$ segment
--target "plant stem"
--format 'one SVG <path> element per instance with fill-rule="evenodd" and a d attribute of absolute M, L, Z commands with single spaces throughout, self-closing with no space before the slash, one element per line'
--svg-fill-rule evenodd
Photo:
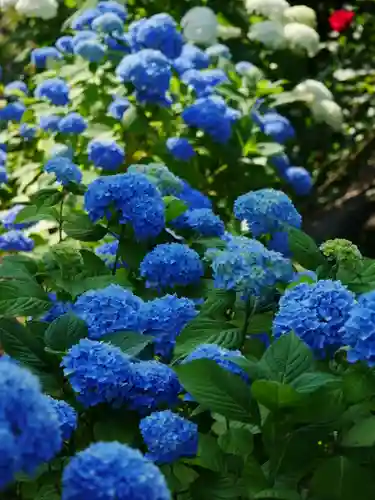
<path fill-rule="evenodd" d="M 123 224 L 122 226 L 121 224 L 121 229 L 119 239 L 118 247 L 116 253 L 115 259 L 114 266 L 112 270 L 112 275 L 115 276 L 117 271 L 117 266 L 120 259 L 121 245 L 122 242 L 124 237 L 125 231 L 125 224 Z"/>
<path fill-rule="evenodd" d="M 245 309 L 245 317 L 243 326 L 242 331 L 242 335 L 244 339 L 246 336 L 251 316 L 252 316 L 256 308 L 257 303 L 256 299 L 249 298 L 246 302 Z"/>
<path fill-rule="evenodd" d="M 65 198 L 65 192 L 64 194 L 60 204 L 59 215 L 59 242 L 63 241 L 62 240 L 63 224 L 63 209 Z"/>

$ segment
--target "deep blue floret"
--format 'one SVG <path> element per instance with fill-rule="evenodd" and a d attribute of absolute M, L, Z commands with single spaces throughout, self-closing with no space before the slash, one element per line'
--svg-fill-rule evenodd
<path fill-rule="evenodd" d="M 109 106 L 108 109 L 108 114 L 113 117 L 120 120 L 122 119 L 125 112 L 130 106 L 131 105 L 128 99 L 120 97 L 116 97 Z"/>
<path fill-rule="evenodd" d="M 77 41 L 74 45 L 74 53 L 80 56 L 84 59 L 90 62 L 95 63 L 99 63 L 104 57 L 106 53 L 106 49 L 105 45 L 98 40 L 94 38 L 90 38 Z"/>
<path fill-rule="evenodd" d="M 0 249 L 7 252 L 20 251 L 27 252 L 32 251 L 35 245 L 34 240 L 27 236 L 20 230 L 11 230 L 7 232 L 0 235 Z"/>
<path fill-rule="evenodd" d="M 123 32 L 124 28 L 123 20 L 114 12 L 105 12 L 100 15 L 93 20 L 92 24 L 92 28 L 98 32 L 107 33 L 111 33 L 116 32 L 120 33 Z"/>
<path fill-rule="evenodd" d="M 59 123 L 59 132 L 66 134 L 77 134 L 77 135 L 82 133 L 86 130 L 87 126 L 87 122 L 80 114 L 75 112 L 71 112 L 61 119 Z"/>
<path fill-rule="evenodd" d="M 47 397 L 49 402 L 56 413 L 58 418 L 61 434 L 63 440 L 68 440 L 71 436 L 77 426 L 77 414 L 73 407 L 63 400 L 58 400 L 51 397 Z"/>
<path fill-rule="evenodd" d="M 51 322 L 63 315 L 71 311 L 73 305 L 69 302 L 64 302 L 57 300 L 56 293 L 49 293 L 48 296 L 52 303 L 52 307 L 40 318 L 40 321 L 47 322 Z"/>
<path fill-rule="evenodd" d="M 22 81 L 15 81 L 8 83 L 4 88 L 4 95 L 6 96 L 17 95 L 17 91 L 20 92 L 25 95 L 28 95 L 28 88 L 26 83 Z"/>
<path fill-rule="evenodd" d="M 284 177 L 287 183 L 291 185 L 296 194 L 301 196 L 308 195 L 311 191 L 313 187 L 313 182 L 311 174 L 303 167 L 288 167 L 285 172 Z"/>
<path fill-rule="evenodd" d="M 189 161 L 196 154 L 193 147 L 188 139 L 180 137 L 171 137 L 167 139 L 166 144 L 167 148 L 174 158 L 181 161 Z"/>
<path fill-rule="evenodd" d="M 48 61 L 61 60 L 64 56 L 54 47 L 43 47 L 41 48 L 37 48 L 32 50 L 31 55 L 31 63 L 37 68 L 42 69 L 46 68 Z"/>
<path fill-rule="evenodd" d="M 187 71 L 192 69 L 196 69 L 198 70 L 207 68 L 209 66 L 210 62 L 209 56 L 203 51 L 194 45 L 190 44 L 185 44 L 182 49 L 181 55 L 173 61 L 173 66 L 179 75 L 183 75 Z"/>
<path fill-rule="evenodd" d="M 64 36 L 62 36 L 58 38 L 55 45 L 58 50 L 66 54 L 73 54 L 73 37 L 68 35 Z"/>
<path fill-rule="evenodd" d="M 15 222 L 16 218 L 18 214 L 25 206 L 20 204 L 15 204 L 12 208 L 8 209 L 5 213 L 0 216 L 0 220 L 2 223 L 5 229 L 9 230 L 18 229 L 23 229 L 29 227 L 33 225 L 33 223 L 19 223 Z"/>
<path fill-rule="evenodd" d="M 39 120 L 39 127 L 43 130 L 52 132 L 56 132 L 58 131 L 59 123 L 61 119 L 61 117 L 57 115 L 47 115 L 45 116 L 41 116 Z"/>
<path fill-rule="evenodd" d="M 190 88 L 195 91 L 198 97 L 203 97 L 211 94 L 215 91 L 215 87 L 221 84 L 229 81 L 227 75 L 223 70 L 219 69 L 210 69 L 200 70 L 192 69 L 185 72 L 182 77 L 182 81 Z"/>
<path fill-rule="evenodd" d="M 80 183 L 82 179 L 82 173 L 77 165 L 76 165 L 68 158 L 61 156 L 50 158 L 44 166 L 44 170 L 48 173 L 55 174 L 57 182 L 62 183 L 60 184 L 65 185 L 71 182 Z"/>
<path fill-rule="evenodd" d="M 123 148 L 118 144 L 114 141 L 93 139 L 88 145 L 88 156 L 90 161 L 93 162 L 96 167 L 99 167 L 105 170 L 118 170 L 123 163 L 125 159 L 125 153 Z"/>
<path fill-rule="evenodd" d="M 17 102 L 11 102 L 9 103 L 1 109 L 0 110 L 0 122 L 1 120 L 5 121 L 9 121 L 20 122 L 26 110 L 26 108 L 24 104 L 20 102 L 16 101 Z"/>
<path fill-rule="evenodd" d="M 38 85 L 35 90 L 34 94 L 36 98 L 45 98 L 49 100 L 52 104 L 59 106 L 63 106 L 69 103 L 69 87 L 65 81 L 59 78 L 51 78 L 45 80 Z"/>
<path fill-rule="evenodd" d="M 186 226 L 201 235 L 205 237 L 219 237 L 223 235 L 225 230 L 225 226 L 223 222 L 217 215 L 213 213 L 211 209 L 202 208 L 200 209 L 188 210 L 185 214 Z"/>
<path fill-rule="evenodd" d="M 19 131 L 20 136 L 26 141 L 28 141 L 34 138 L 35 138 L 37 132 L 37 128 L 26 123 L 22 123 L 20 126 Z"/>

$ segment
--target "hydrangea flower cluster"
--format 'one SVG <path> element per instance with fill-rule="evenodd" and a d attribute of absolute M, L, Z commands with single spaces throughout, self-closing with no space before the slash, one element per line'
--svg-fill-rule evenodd
<path fill-rule="evenodd" d="M 57 300 L 56 293 L 49 293 L 48 296 L 52 303 L 52 307 L 41 317 L 41 321 L 49 323 L 72 310 L 72 304 L 68 302 L 64 302 Z"/>
<path fill-rule="evenodd" d="M 25 235 L 22 231 L 18 230 L 11 230 L 7 232 L 0 235 L 0 250 L 8 252 L 16 252 L 20 251 L 25 252 L 29 252 L 34 249 L 35 243 L 33 239 Z"/>
<path fill-rule="evenodd" d="M 73 163 L 69 158 L 59 156 L 59 157 L 50 158 L 44 166 L 44 170 L 48 173 L 54 174 L 57 181 L 63 185 L 67 185 L 71 182 L 80 183 L 82 178 L 82 174 L 78 166 Z"/>
<path fill-rule="evenodd" d="M 0 220 L 6 230 L 18 230 L 30 227 L 34 223 L 19 223 L 15 222 L 16 218 L 19 213 L 24 207 L 24 205 L 16 204 L 0 216 Z"/>
<path fill-rule="evenodd" d="M 47 397 L 49 402 L 55 411 L 57 415 L 60 427 L 61 435 L 63 440 L 69 440 L 72 434 L 77 426 L 77 414 L 73 407 L 63 400 L 57 400 L 51 397 Z"/>
<path fill-rule="evenodd" d="M 118 240 L 112 241 L 114 242 L 105 243 L 101 245 L 95 249 L 95 253 L 100 256 L 109 268 L 113 269 L 115 263 L 115 259 L 119 244 Z M 126 263 L 120 258 L 117 264 L 117 268 L 126 267 Z"/>
<path fill-rule="evenodd" d="M 93 162 L 96 167 L 100 167 L 104 170 L 118 170 L 123 163 L 125 158 L 125 154 L 124 150 L 120 145 L 113 141 L 93 140 L 88 144 L 88 154 L 89 160 Z"/>
<path fill-rule="evenodd" d="M 190 229 L 199 234 L 205 237 L 220 237 L 224 234 L 225 230 L 224 222 L 220 218 L 220 217 L 213 213 L 213 211 L 207 208 L 202 208 L 198 209 L 189 210 L 184 214 L 185 224 L 184 222 L 185 227 Z"/>
<path fill-rule="evenodd" d="M 167 140 L 166 144 L 168 151 L 172 154 L 175 159 L 182 161 L 188 161 L 195 156 L 195 152 L 193 147 L 188 139 L 180 137 L 171 137 Z"/>
<path fill-rule="evenodd" d="M 163 196 L 172 195 L 179 196 L 180 193 L 183 187 L 183 181 L 169 170 L 164 164 L 154 163 L 150 163 L 146 165 L 140 164 L 130 165 L 127 170 L 128 173 L 141 173 L 147 176 L 148 179 L 156 186 Z"/>
<path fill-rule="evenodd" d="M 227 75 L 223 70 L 219 69 L 210 69 L 200 70 L 192 69 L 185 72 L 182 76 L 182 82 L 195 92 L 198 97 L 204 97 L 211 94 L 215 91 L 215 87 L 223 83 L 227 83 L 229 81 Z"/>
<path fill-rule="evenodd" d="M 40 99 L 44 98 L 53 104 L 57 106 L 63 106 L 69 103 L 69 88 L 65 81 L 59 78 L 51 78 L 43 81 L 37 86 L 34 93 L 35 97 Z"/>

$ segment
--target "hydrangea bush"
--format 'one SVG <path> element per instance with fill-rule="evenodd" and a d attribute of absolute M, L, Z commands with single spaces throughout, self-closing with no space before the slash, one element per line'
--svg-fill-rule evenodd
<path fill-rule="evenodd" d="M 296 135 L 290 121 L 260 100 L 279 87 L 247 74 L 246 63 L 237 70 L 228 60 L 228 50 L 199 39 L 200 46 L 186 43 L 176 22 L 166 13 L 135 20 L 123 5 L 108 0 L 78 14 L 54 47 L 35 49 L 31 58 L 36 73 L 27 86 L 13 85 L 1 111 L 4 168 L 0 244 L 0 382 L 0 490 L 5 499 L 182 500 L 224 499 L 345 500 L 374 498 L 374 433 L 373 399 L 375 392 L 373 339 L 375 328 L 375 262 L 362 256 L 358 248 L 342 238 L 318 245 L 301 229 L 303 219 L 290 197 L 278 188 L 290 185 L 306 192 L 307 173 L 292 176 L 282 145 Z M 199 36 L 195 19 L 190 15 L 181 22 L 184 30 Z M 228 179 L 228 194 L 216 191 L 216 176 Z"/>

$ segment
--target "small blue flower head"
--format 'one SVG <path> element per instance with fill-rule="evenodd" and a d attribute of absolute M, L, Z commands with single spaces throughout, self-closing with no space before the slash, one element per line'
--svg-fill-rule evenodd
<path fill-rule="evenodd" d="M 22 123 L 20 126 L 19 131 L 20 136 L 26 141 L 33 140 L 31 139 L 35 138 L 37 132 L 37 128 L 26 123 Z"/>
<path fill-rule="evenodd" d="M 72 160 L 74 155 L 73 151 L 72 146 L 59 143 L 55 143 L 50 153 L 50 158 L 63 157 L 67 158 L 71 160 Z"/>
<path fill-rule="evenodd" d="M 182 191 L 178 195 L 179 199 L 181 199 L 187 205 L 189 209 L 196 209 L 205 208 L 212 209 L 212 203 L 209 198 L 199 191 L 193 188 L 185 181 L 183 181 L 183 187 Z"/>
<path fill-rule="evenodd" d="M 181 391 L 181 386 L 175 372 L 168 366 L 157 361 L 142 361 L 133 365 L 133 371 L 132 384 L 130 398 L 130 408 L 137 411 L 141 414 L 145 414 L 160 407 L 164 406 L 173 407 L 178 403 L 178 397 Z"/>
<path fill-rule="evenodd" d="M 129 44 L 129 37 L 127 33 L 114 33 L 110 35 L 108 34 L 104 36 L 104 41 L 110 51 L 113 51 L 125 54 L 131 53 L 131 48 Z"/>
<path fill-rule="evenodd" d="M 236 200 L 234 206 L 234 213 L 237 219 L 242 220 L 246 220 L 248 224 L 253 236 L 257 237 L 263 234 L 272 233 L 283 228 L 285 224 L 297 228 L 301 227 L 302 218 L 287 195 L 280 191 L 269 188 L 256 190 L 240 196 Z"/>
<path fill-rule="evenodd" d="M 66 36 L 61 36 L 61 37 L 57 39 L 56 44 L 55 44 L 57 49 L 61 52 L 67 54 L 73 54 L 73 37 L 68 35 Z"/>
<path fill-rule="evenodd" d="M 142 277 L 146 279 L 146 286 L 160 289 L 173 288 L 177 286 L 185 286 L 199 282 L 203 274 L 203 265 L 197 253 L 186 245 L 177 243 L 158 244 L 152 251 L 147 254 L 141 263 L 140 268 L 140 273 Z"/>
<path fill-rule="evenodd" d="M 154 163 L 148 164 L 138 164 L 130 165 L 127 171 L 130 173 L 141 173 L 147 176 L 147 177 L 157 188 L 163 196 L 172 195 L 177 195 L 181 192 L 183 185 L 183 181 L 172 173 L 164 164 Z"/>
<path fill-rule="evenodd" d="M 128 13 L 126 7 L 118 2 L 114 0 L 108 0 L 104 1 L 99 1 L 97 8 L 101 13 L 113 13 L 117 15 L 124 22 L 126 21 Z"/>
<path fill-rule="evenodd" d="M 47 396 L 47 398 L 52 407 L 55 411 L 57 415 L 63 440 L 69 440 L 72 434 L 77 427 L 77 414 L 73 407 L 66 402 L 62 400 L 58 400 L 51 397 Z"/>
<path fill-rule="evenodd" d="M 120 216 L 119 221 L 122 225 L 129 223 L 133 228 L 135 235 L 138 240 L 142 240 L 156 237 L 165 228 L 165 222 L 164 205 L 161 194 L 150 180 L 144 175 L 137 173 L 129 173 L 100 177 L 95 180 L 88 186 L 88 190 L 85 194 L 85 207 L 92 221 L 95 222 L 104 216 L 111 217 L 110 207 L 114 207 Z"/>
<path fill-rule="evenodd" d="M 124 403 L 132 386 L 132 365 L 130 357 L 123 353 L 121 349 L 108 343 L 100 342 L 87 339 L 81 339 L 80 342 L 72 347 L 63 358 L 61 365 L 64 370 L 64 374 L 68 379 L 79 401 L 86 407 L 94 406 L 100 403 L 108 403 L 114 406 L 119 406 Z"/>
<path fill-rule="evenodd" d="M 38 466 L 51 459 L 61 450 L 62 442 L 58 419 L 56 413 L 47 399 L 42 393 L 38 379 L 28 371 L 12 361 L 3 360 L 0 364 L 1 396 L 0 419 L 0 433 L 3 440 L 1 446 L 2 451 L 0 461 L 1 466 L 0 483 L 0 489 L 6 487 L 16 472 L 23 472 L 31 475 Z M 11 452 L 10 461 L 4 461 Z"/>
<path fill-rule="evenodd" d="M 110 12 L 106 12 L 95 18 L 92 23 L 92 28 L 98 32 L 107 33 L 111 33 L 116 32 L 121 33 L 124 29 L 124 25 L 122 20 L 116 13 Z"/>
<path fill-rule="evenodd" d="M 75 134 L 79 135 L 85 131 L 87 127 L 87 122 L 80 114 L 75 112 L 71 112 L 61 119 L 59 123 L 59 132 L 66 134 Z"/>
<path fill-rule="evenodd" d="M 59 156 L 59 157 L 50 158 L 44 166 L 44 169 L 47 173 L 54 174 L 57 181 L 63 185 L 67 185 L 71 182 L 80 183 L 82 179 L 82 173 L 78 167 L 68 158 Z"/>
<path fill-rule="evenodd" d="M 147 457 L 158 464 L 170 464 L 178 460 L 182 457 L 192 457 L 196 456 L 198 449 L 198 425 L 169 410 L 155 412 L 141 420 L 140 425 L 140 430 L 144 441 L 148 450 Z"/>
<path fill-rule="evenodd" d="M 196 154 L 193 147 L 190 142 L 186 138 L 178 137 L 171 137 L 167 139 L 166 144 L 167 148 L 174 158 L 181 161 L 189 161 Z"/>
<path fill-rule="evenodd" d="M 213 213 L 211 209 L 202 208 L 204 209 L 196 209 L 187 211 L 185 216 L 186 222 L 186 226 L 201 235 L 205 237 L 219 237 L 223 235 L 225 231 L 225 226 L 223 222 L 217 215 Z"/>
<path fill-rule="evenodd" d="M 45 80 L 38 85 L 37 86 L 34 93 L 35 97 L 40 99 L 44 98 L 48 100 L 53 104 L 57 106 L 63 106 L 69 103 L 69 87 L 65 81 L 59 78 L 51 78 Z"/>
<path fill-rule="evenodd" d="M 40 318 L 40 321 L 46 322 L 50 323 L 61 316 L 71 311 L 72 307 L 72 303 L 66 302 L 58 301 L 55 293 L 50 293 L 48 294 L 50 301 L 51 299 L 52 304 L 51 308 Z"/>
<path fill-rule="evenodd" d="M 236 62 L 235 68 L 237 73 L 242 76 L 246 76 L 254 67 L 254 66 L 251 62 L 245 61 L 241 61 L 237 63 Z"/>
<path fill-rule="evenodd" d="M 344 345 L 343 334 L 343 327 L 350 316 L 350 312 L 355 304 L 355 295 L 338 281 L 326 280 L 321 280 L 314 284 L 302 283 L 286 291 L 279 303 L 279 310 L 274 319 L 273 328 L 273 333 L 276 338 L 288 333 L 293 332 L 315 351 L 322 354 L 327 350 L 336 349 Z"/>
<path fill-rule="evenodd" d="M 0 150 L 0 166 L 5 166 L 7 159 L 7 152 L 1 149 Z"/>
<path fill-rule="evenodd" d="M 24 207 L 24 205 L 19 204 L 15 205 L 0 216 L 0 220 L 2 223 L 5 229 L 10 230 L 24 229 L 33 225 L 33 223 L 16 223 L 15 220 L 18 214 Z"/>
<path fill-rule="evenodd" d="M 74 53 L 80 56 L 84 59 L 90 62 L 95 63 L 99 63 L 104 57 L 106 52 L 106 48 L 104 44 L 102 44 L 98 39 L 88 38 L 90 39 L 85 39 L 78 42 L 74 46 Z"/>
<path fill-rule="evenodd" d="M 347 353 L 347 358 L 349 362 L 354 363 L 361 361 L 371 367 L 375 366 L 375 292 L 371 291 L 360 296 L 357 303 L 351 309 L 347 320 L 343 328 L 344 338 L 344 344 L 349 345 L 350 349 Z"/>
<path fill-rule="evenodd" d="M 296 194 L 301 196 L 308 195 L 311 191 L 313 187 L 313 181 L 311 175 L 305 168 L 301 167 L 290 167 L 285 171 L 285 175 L 284 177 L 287 183 L 291 185 Z"/>
<path fill-rule="evenodd" d="M 117 239 L 115 241 L 103 244 L 96 248 L 95 251 L 96 255 L 100 256 L 107 266 L 111 269 L 113 269 L 115 261 L 116 254 L 118 249 L 118 245 L 119 243 Z M 117 269 L 124 267 L 126 267 L 126 263 L 122 260 L 120 258 L 117 264 Z"/>
<path fill-rule="evenodd" d="M 291 257 L 291 253 L 289 245 L 289 240 L 288 233 L 284 231 L 275 231 L 271 236 L 271 237 L 267 244 L 267 248 L 274 251 L 278 252 L 287 257 Z"/>
<path fill-rule="evenodd" d="M 59 123 L 61 119 L 61 117 L 57 115 L 49 115 L 41 116 L 39 120 L 39 125 L 40 129 L 50 132 L 57 132 L 58 130 Z"/>
<path fill-rule="evenodd" d="M 217 43 L 211 46 L 206 49 L 206 53 L 213 62 L 219 58 L 227 59 L 230 60 L 232 56 L 230 50 L 226 45 Z"/>
<path fill-rule="evenodd" d="M 81 500 L 85 498 L 92 500 L 128 500 L 132 499 L 143 500 L 172 500 L 164 477 L 157 466 L 142 455 L 139 451 L 117 442 L 97 442 L 77 454 L 69 463 L 64 470 L 62 480 L 62 500 Z"/>
<path fill-rule="evenodd" d="M 14 102 L 11 102 L 1 109 L 0 110 L 0 121 L 9 121 L 20 122 L 26 110 L 26 108 L 24 104 L 18 101 Z"/>
<path fill-rule="evenodd" d="M 61 60 L 64 56 L 54 47 L 43 47 L 41 48 L 37 48 L 32 50 L 31 55 L 31 62 L 36 68 L 41 69 L 45 69 L 49 61 Z"/>
<path fill-rule="evenodd" d="M 24 95 L 28 95 L 28 88 L 25 82 L 16 80 L 18 81 L 9 82 L 4 88 L 4 95 L 6 96 L 19 95 L 19 93 L 23 94 Z"/>
<path fill-rule="evenodd" d="M 145 49 L 136 53 L 125 56 L 116 69 L 116 73 L 120 80 L 126 83 L 131 83 L 137 91 L 150 96 L 164 96 L 169 87 L 171 76 L 171 66 L 169 61 L 160 51 L 151 49 Z"/>
<path fill-rule="evenodd" d="M 124 162 L 125 158 L 125 153 L 123 148 L 118 144 L 115 141 L 94 139 L 88 145 L 88 156 L 90 161 L 93 162 L 96 167 L 100 167 L 104 170 L 118 170 Z"/>
<path fill-rule="evenodd" d="M 182 77 L 182 81 L 191 89 L 195 91 L 198 97 L 203 97 L 211 94 L 215 91 L 215 87 L 221 84 L 229 81 L 227 76 L 223 70 L 219 69 L 213 69 L 197 70 L 193 69 L 185 72 Z"/>
<path fill-rule="evenodd" d="M 7 232 L 0 235 L 0 250 L 8 252 L 19 251 L 28 252 L 32 251 L 35 245 L 34 240 L 27 236 L 21 231 L 17 230 L 12 230 Z"/>
<path fill-rule="evenodd" d="M 97 8 L 90 8 L 92 9 L 87 9 L 82 12 L 78 17 L 76 17 L 72 20 L 71 27 L 74 30 L 86 30 L 91 28 L 92 27 L 92 23 L 96 17 L 98 17 L 102 12 Z"/>
<path fill-rule="evenodd" d="M 210 96 L 197 99 L 194 103 L 184 109 L 182 113 L 182 117 L 185 123 L 189 126 L 201 129 L 211 137 L 214 142 L 225 144 L 230 139 L 232 131 L 232 123 L 238 119 L 239 115 L 233 109 L 228 107 L 223 99 L 218 96 Z"/>
<path fill-rule="evenodd" d="M 280 176 L 284 177 L 286 171 L 290 166 L 290 161 L 287 155 L 285 154 L 279 154 L 281 155 L 276 155 L 271 157 L 269 160 L 272 166 L 276 169 Z"/>
<path fill-rule="evenodd" d="M 143 49 L 153 49 L 158 50 L 164 54 L 169 59 L 174 59 L 180 56 L 183 45 L 183 37 L 177 30 L 177 25 L 173 18 L 168 14 L 164 13 L 159 13 L 148 18 L 138 25 L 137 24 L 135 30 L 131 28 L 129 29 L 129 33 L 132 39 L 132 43 L 136 46 L 138 50 Z"/>
<path fill-rule="evenodd" d="M 169 359 L 174 347 L 176 338 L 182 330 L 197 314 L 194 302 L 184 297 L 180 298 L 175 295 L 167 295 L 145 303 L 142 312 L 142 319 L 143 333 L 154 336 L 155 353 L 165 358 Z"/>
<path fill-rule="evenodd" d="M 289 120 L 285 117 L 275 112 L 267 112 L 261 119 L 262 123 L 260 128 L 264 133 L 272 138 L 276 142 L 283 144 L 288 140 L 295 138 L 295 131 Z"/>
<path fill-rule="evenodd" d="M 203 51 L 194 45 L 190 44 L 185 44 L 182 49 L 181 55 L 173 61 L 173 66 L 179 75 L 183 75 L 185 71 L 193 69 L 197 69 L 198 70 L 208 68 L 210 63 L 210 59 L 208 55 Z"/>
<path fill-rule="evenodd" d="M 108 114 L 114 118 L 120 120 L 122 119 L 125 112 L 131 105 L 128 99 L 126 98 L 120 97 L 116 97 L 109 106 L 108 109 Z"/>
<path fill-rule="evenodd" d="M 82 294 L 77 300 L 74 306 L 74 313 L 79 317 L 85 321 L 88 327 L 88 334 L 90 339 L 99 339 L 107 334 L 119 331 L 138 331 L 140 328 L 140 313 L 143 303 L 142 299 L 136 296 L 131 292 L 118 285 L 112 284 L 105 288 L 97 290 L 90 290 Z"/>
<path fill-rule="evenodd" d="M 8 177 L 7 172 L 5 166 L 0 165 L 0 185 L 2 184 L 6 184 L 8 181 Z"/>
<path fill-rule="evenodd" d="M 72 45 L 73 43 L 73 52 L 75 47 L 79 42 L 80 42 L 84 40 L 95 39 L 93 40 L 98 40 L 96 33 L 92 31 L 88 30 L 84 30 L 77 33 L 73 36 Z"/>

